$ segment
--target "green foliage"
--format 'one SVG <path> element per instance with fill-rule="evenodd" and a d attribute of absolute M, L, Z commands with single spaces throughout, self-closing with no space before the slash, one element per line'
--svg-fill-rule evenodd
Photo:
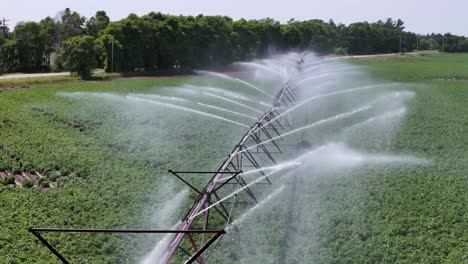
<path fill-rule="evenodd" d="M 23 171 L 27 168 L 46 174 L 49 181 L 60 180 L 59 187 L 44 191 L 22 188 L 5 188 L 0 191 L 0 260 L 12 258 L 12 263 L 50 263 L 55 261 L 49 251 L 39 244 L 26 230 L 32 226 L 100 228 L 150 228 L 154 211 L 147 209 L 168 197 L 158 197 L 157 191 L 169 181 L 168 169 L 192 167 L 202 169 L 215 167 L 237 141 L 243 130 L 225 126 L 213 126 L 213 121 L 160 107 L 133 109 L 98 98 L 88 97 L 84 93 L 94 92 L 109 93 L 111 98 L 117 93 L 164 93 L 163 87 L 173 87 L 184 83 L 184 78 L 173 79 L 102 82 L 78 82 L 60 85 L 45 85 L 39 89 L 20 89 L 0 92 L 0 163 L 1 169 Z M 465 241 L 467 153 L 467 104 L 468 54 L 433 54 L 414 56 L 399 56 L 382 59 L 369 59 L 352 61 L 369 70 L 373 75 L 386 80 L 408 82 L 417 96 L 409 102 L 408 113 L 389 151 L 397 153 L 409 153 L 431 159 L 431 166 L 391 170 L 374 170 L 341 177 L 325 177 L 305 186 L 314 186 L 306 200 L 320 220 L 314 230 L 293 230 L 307 234 L 302 245 L 313 263 L 464 263 L 467 250 Z M 48 234 L 46 238 L 74 263 L 138 263 L 154 244 L 154 236 L 146 240 L 137 236 L 55 235 Z M 275 243 L 285 238 L 285 230 L 295 224 L 293 215 L 288 221 L 272 217 L 261 219 L 266 231 L 255 234 L 271 238 L 270 242 L 258 246 L 272 251 L 267 263 L 282 257 L 282 252 Z M 242 256 L 230 253 L 217 263 L 238 263 Z M 288 209 L 286 205 L 272 208 L 273 213 Z M 294 256 L 284 256 L 287 261 L 281 263 L 294 263 Z M 195 78 L 193 82 L 202 82 L 204 78 Z"/>
<path fill-rule="evenodd" d="M 62 11 L 57 15 L 61 18 L 58 23 L 61 40 L 67 40 L 70 38 L 81 35 L 84 31 L 83 26 L 86 20 L 85 17 L 80 16 L 80 14 L 74 11 L 72 12 L 70 8 L 66 8 L 66 9 Z"/>
<path fill-rule="evenodd" d="M 339 55 L 343 56 L 348 55 L 347 51 L 345 51 L 347 50 L 341 47 L 339 47 L 335 49 L 334 53 L 335 55 Z"/>
<path fill-rule="evenodd" d="M 39 186 L 43 188 L 47 188 L 50 187 L 50 183 L 48 179 L 42 178 L 39 181 Z"/>
<path fill-rule="evenodd" d="M 64 59 L 59 52 L 63 42 L 73 37 L 88 35 L 97 39 L 98 52 L 95 56 L 96 66 L 103 67 L 108 71 L 126 72 L 143 70 L 164 72 L 173 71 L 186 71 L 194 68 L 220 66 L 228 64 L 234 61 L 248 60 L 269 54 L 278 50 L 282 51 L 294 49 L 303 50 L 313 50 L 322 54 L 332 53 L 340 47 L 350 54 L 370 54 L 395 53 L 400 51 L 405 52 L 416 50 L 418 40 L 421 49 L 442 50 L 448 52 L 468 52 L 468 40 L 462 36 L 434 34 L 422 36 L 404 30 L 403 20 L 394 20 L 389 18 L 384 21 L 352 23 L 348 26 L 341 24 L 336 25 L 332 20 L 326 22 L 317 19 L 298 21 L 292 19 L 283 25 L 273 19 L 249 20 L 240 19 L 236 21 L 224 16 L 175 16 L 152 12 L 140 17 L 133 14 L 122 20 L 111 22 L 105 11 L 99 11 L 88 20 L 68 8 L 58 13 L 57 19 L 46 17 L 38 23 L 29 22 L 19 25 L 12 34 L 0 38 L 0 71 L 11 72 L 38 72 L 52 70 L 64 70 Z"/>
<path fill-rule="evenodd" d="M 51 171 L 47 174 L 47 178 L 51 181 L 57 181 L 57 180 L 61 175 L 62 174 L 58 171 Z"/>
<path fill-rule="evenodd" d="M 34 186 L 34 182 L 33 181 L 29 179 L 25 179 L 22 184 L 23 187 L 28 188 L 32 188 Z"/>
<path fill-rule="evenodd" d="M 91 75 L 91 70 L 95 67 L 96 63 L 96 50 L 94 38 L 90 36 L 76 36 L 78 37 L 73 37 L 63 43 L 62 46 L 61 55 L 63 56 L 64 62 L 65 67 L 73 73 L 77 74 L 83 79 L 88 79 Z"/>
<path fill-rule="evenodd" d="M 50 17 L 45 17 L 47 18 L 43 19 L 39 22 L 41 29 L 42 33 L 45 37 L 44 56 L 45 64 L 48 66 L 52 65 L 51 64 L 51 54 L 57 50 L 59 43 L 61 39 L 60 32 L 60 25 L 55 20 Z"/>
<path fill-rule="evenodd" d="M 468 39 L 462 36 L 458 36 L 454 35 L 448 33 L 444 35 L 443 40 L 442 50 L 446 52 L 468 52 Z"/>
<path fill-rule="evenodd" d="M 404 32 L 403 21 L 399 20 L 393 20 L 389 18 L 385 22 L 380 20 L 374 23 L 362 22 L 350 24 L 348 27 L 342 27 L 341 32 L 341 46 L 346 48 L 350 54 L 364 54 L 387 53 L 395 53 L 400 51 L 400 35 L 401 37 L 402 51 L 410 51 L 416 48 L 416 38 L 414 33 L 408 32 Z"/>
<path fill-rule="evenodd" d="M 294 25 L 293 24 L 289 24 L 281 27 L 281 31 L 283 42 L 284 48 L 288 48 L 288 47 L 293 49 L 298 48 L 302 41 L 302 35 L 298 28 Z"/>
<path fill-rule="evenodd" d="M 17 54 L 18 63 L 17 61 L 18 68 L 17 70 L 25 72 L 43 71 L 47 70 L 47 65 L 44 60 L 46 37 L 43 33 L 39 24 L 34 22 L 28 22 L 21 24 L 17 25 L 13 34 L 13 39 L 16 41 L 15 50 Z"/>
<path fill-rule="evenodd" d="M 95 37 L 97 37 L 100 32 L 107 27 L 110 22 L 110 20 L 105 11 L 97 11 L 94 17 L 92 17 L 88 20 L 86 22 L 86 26 L 85 30 L 86 34 Z"/>
<path fill-rule="evenodd" d="M 15 177 L 13 176 L 6 176 L 2 182 L 4 185 L 15 184 Z"/>
<path fill-rule="evenodd" d="M 0 193 L 0 257 L 0 261 L 12 257 L 13 262 L 33 263 L 50 263 L 56 260 L 26 230 L 32 226 L 103 228 L 125 228 L 128 223 L 137 228 L 151 228 L 152 210 L 146 210 L 163 199 L 157 195 L 159 189 L 171 179 L 166 170 L 188 164 L 202 168 L 209 168 L 214 165 L 212 160 L 223 156 L 228 152 L 242 130 L 230 127 L 227 132 L 223 125 L 213 129 L 211 120 L 194 118 L 190 115 L 156 107 L 145 108 L 135 116 L 117 105 L 98 98 L 82 97 L 78 94 L 67 96 L 63 94 L 77 92 L 140 93 L 181 84 L 186 78 L 169 79 L 107 82 L 78 82 L 59 85 L 45 85 L 39 89 L 21 89 L 2 91 L 0 98 L 0 169 L 24 171 L 27 167 L 46 175 L 50 182 L 57 178 L 60 187 L 41 191 L 23 188 L 7 188 Z M 146 238 L 139 236 L 75 236 L 47 235 L 47 239 L 74 263 L 136 263 L 140 261 L 139 255 L 148 252 L 154 243 L 154 235 Z M 30 249 L 14 251 L 20 243 L 20 249 Z"/>
<path fill-rule="evenodd" d="M 50 71 L 50 66 L 56 61 L 51 61 L 53 53 L 58 52 L 61 43 L 71 37 L 83 34 L 83 26 L 85 18 L 67 8 L 58 14 L 58 20 L 48 17 L 42 19 L 39 23 L 31 22 L 19 23 L 15 28 L 14 32 L 8 36 L 6 40 L 2 38 L 0 40 L 0 67 L 1 71 L 12 72 L 39 72 Z M 60 63 L 55 65 L 55 69 L 61 70 Z"/>
<path fill-rule="evenodd" d="M 19 46 L 17 41 L 13 40 L 8 40 L 4 45 L 0 47 L 0 56 L 1 60 L 0 67 L 4 72 L 14 72 L 19 71 L 22 66 L 21 67 L 19 56 Z"/>

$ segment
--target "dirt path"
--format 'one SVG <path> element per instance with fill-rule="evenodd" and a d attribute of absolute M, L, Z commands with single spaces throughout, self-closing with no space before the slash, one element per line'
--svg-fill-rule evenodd
<path fill-rule="evenodd" d="M 0 76 L 0 81 L 3 80 L 13 80 L 31 78 L 41 78 L 52 77 L 69 76 L 70 74 L 70 72 L 60 72 L 58 73 L 44 73 L 24 74 L 18 74 L 6 75 Z"/>
<path fill-rule="evenodd" d="M 72 74 L 69 72 L 57 72 L 55 73 L 42 73 L 22 74 L 13 74 L 0 76 L 0 81 L 3 80 L 15 80 L 19 79 L 36 78 L 58 77 L 66 76 L 70 76 Z M 94 73 L 102 73 L 105 71 L 101 69 L 98 70 L 95 70 Z"/>
<path fill-rule="evenodd" d="M 397 53 L 380 54 L 360 55 L 354 55 L 340 56 L 336 56 L 333 58 L 346 59 L 352 59 L 371 58 L 390 57 L 400 55 L 416 55 L 421 54 L 436 53 L 439 51 L 414 51 L 416 52 Z"/>

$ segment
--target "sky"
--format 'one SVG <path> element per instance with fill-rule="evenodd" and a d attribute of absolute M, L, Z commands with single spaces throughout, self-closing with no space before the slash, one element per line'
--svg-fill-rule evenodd
<path fill-rule="evenodd" d="M 157 11 L 174 15 L 226 15 L 236 19 L 256 19 L 268 17 L 284 22 L 292 18 L 296 20 L 321 19 L 327 21 L 332 18 L 336 23 L 348 24 L 354 22 L 383 20 L 389 17 L 395 19 L 401 18 L 405 23 L 406 30 L 422 34 L 431 33 L 450 33 L 468 36 L 468 20 L 466 14 L 468 7 L 468 0 L 446 0 L 442 1 L 428 0 L 285 0 L 281 1 L 273 0 L 125 0 L 29 0 L 0 0 L 0 20 L 4 17 L 9 20 L 10 26 L 22 21 L 38 21 L 47 16 L 55 17 L 58 12 L 68 7 L 88 18 L 94 15 L 96 11 L 104 9 L 112 20 L 117 20 L 125 17 L 132 13 L 143 15 L 153 11 Z"/>

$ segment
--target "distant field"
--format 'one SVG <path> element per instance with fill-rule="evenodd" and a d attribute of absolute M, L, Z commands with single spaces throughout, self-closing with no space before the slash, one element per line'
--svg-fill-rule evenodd
<path fill-rule="evenodd" d="M 446 53 L 436 54 L 423 54 L 416 55 L 399 55 L 388 57 L 382 57 L 359 59 L 351 59 L 352 62 L 360 65 L 369 66 L 366 68 L 380 78 L 396 81 L 417 82 L 444 80 L 464 80 L 468 80 L 468 54 L 464 53 L 460 54 L 450 54 Z M 459 85 L 467 85 L 463 83 Z"/>
<path fill-rule="evenodd" d="M 189 115 L 168 109 L 129 106 L 124 103 L 106 104 L 104 98 L 94 97 L 86 93 L 109 93 L 105 99 L 112 100 L 113 94 L 144 93 L 167 94 L 167 88 L 183 84 L 187 77 L 161 80 L 122 80 L 110 82 L 78 82 L 4 91 L 0 91 L 0 171 L 44 173 L 48 179 L 59 183 L 59 188 L 47 190 L 0 186 L 0 263 L 60 263 L 26 230 L 31 227 L 146 228 L 152 225 L 153 212 L 159 201 L 166 199 L 158 189 L 179 189 L 167 184 L 167 169 L 215 169 L 239 139 L 242 129 L 225 124 L 217 125 L 207 118 L 193 118 Z M 358 59 L 350 62 L 361 66 L 379 79 L 409 83 L 416 96 L 410 103 L 409 112 L 389 151 L 403 153 L 419 154 L 432 160 L 431 166 L 395 173 L 382 170 L 352 178 L 343 178 L 338 182 L 331 180 L 319 181 L 312 192 L 320 193 L 327 221 L 320 224 L 318 238 L 314 242 L 314 250 L 306 251 L 312 263 L 462 263 L 468 260 L 467 216 L 468 183 L 468 54 L 439 54 L 435 55 L 400 56 L 381 59 Z M 149 251 L 148 237 L 125 236 L 47 235 L 48 239 L 75 263 L 134 263 Z M 207 82 L 202 78 L 193 78 L 190 82 L 201 83 Z M 357 196 L 353 194 L 354 187 L 363 191 Z M 223 83 L 227 90 L 236 88 Z"/>

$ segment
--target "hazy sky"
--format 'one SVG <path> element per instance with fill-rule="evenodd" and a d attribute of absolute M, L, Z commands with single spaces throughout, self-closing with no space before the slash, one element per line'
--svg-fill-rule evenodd
<path fill-rule="evenodd" d="M 347 24 L 359 21 L 375 21 L 389 17 L 396 19 L 401 18 L 405 23 L 407 30 L 423 34 L 432 32 L 439 33 L 451 33 L 468 36 L 468 19 L 466 15 L 468 11 L 468 0 L 446 0 L 442 1 L 428 0 L 286 0 L 280 1 L 272 0 L 127 0 L 36 0 L 0 0 L 0 18 L 4 17 L 10 20 L 10 26 L 20 21 L 38 21 L 47 16 L 55 16 L 57 12 L 67 7 L 89 18 L 98 10 L 105 10 L 113 21 L 126 17 L 130 13 L 142 15 L 155 11 L 177 15 L 197 15 L 201 13 L 207 15 L 226 15 L 235 19 L 244 18 L 248 19 L 270 17 L 285 23 L 291 18 L 298 20 L 321 19 L 328 21 L 331 17 L 335 22 Z"/>

